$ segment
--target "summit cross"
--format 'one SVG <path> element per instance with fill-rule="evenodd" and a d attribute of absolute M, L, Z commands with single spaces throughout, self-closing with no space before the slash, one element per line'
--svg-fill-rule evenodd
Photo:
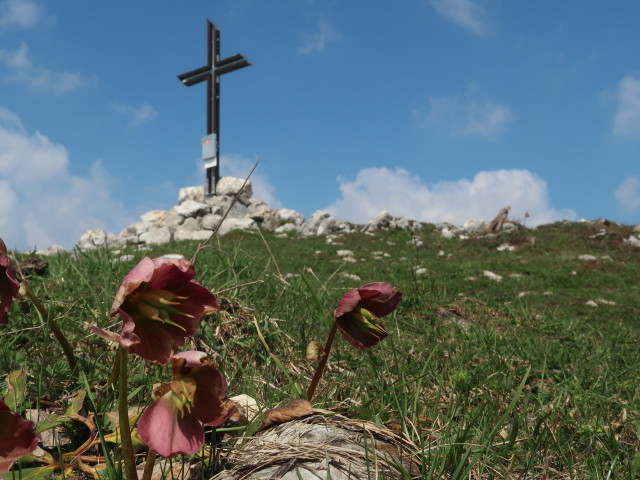
<path fill-rule="evenodd" d="M 215 194 L 220 175 L 219 147 L 220 107 L 220 76 L 252 64 L 240 53 L 220 60 L 220 31 L 211 21 L 207 20 L 207 44 L 208 48 L 207 65 L 176 76 L 184 85 L 189 87 L 207 80 L 207 134 L 202 140 L 202 153 L 206 171 L 205 192 L 207 198 Z"/>

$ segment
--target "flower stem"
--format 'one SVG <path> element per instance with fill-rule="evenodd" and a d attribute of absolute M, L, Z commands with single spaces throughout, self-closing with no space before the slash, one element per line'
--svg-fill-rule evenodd
<path fill-rule="evenodd" d="M 120 364 L 118 408 L 119 416 L 119 420 L 120 438 L 126 474 L 125 476 L 127 480 L 138 480 L 131 436 L 131 430 L 129 422 L 128 399 L 127 400 L 128 388 L 128 353 L 122 346 L 118 346 L 118 353 Z"/>
<path fill-rule="evenodd" d="M 77 366 L 77 360 L 73 352 L 73 350 L 69 342 L 53 317 L 51 317 L 41 301 L 34 293 L 26 281 L 21 281 L 22 285 L 27 296 L 38 311 L 42 319 L 49 327 L 57 341 L 60 345 L 66 357 L 70 367 L 73 371 Z"/>
<path fill-rule="evenodd" d="M 150 480 L 153 472 L 156 458 L 156 452 L 150 447 L 149 449 L 144 470 L 142 480 Z"/>
<path fill-rule="evenodd" d="M 307 400 L 311 402 L 317 386 L 325 368 L 332 346 L 337 330 L 337 325 L 334 321 L 324 348 L 322 357 L 317 367 L 311 382 L 307 390 Z"/>

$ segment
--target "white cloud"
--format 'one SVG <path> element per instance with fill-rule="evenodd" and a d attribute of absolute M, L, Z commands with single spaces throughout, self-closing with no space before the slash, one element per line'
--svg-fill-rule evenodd
<path fill-rule="evenodd" d="M 332 25 L 322 18 L 318 19 L 318 32 L 311 34 L 307 34 L 303 35 L 302 43 L 298 50 L 299 54 L 308 55 L 317 52 L 324 52 L 326 47 L 327 43 L 341 41 L 342 37 L 340 33 L 336 32 Z"/>
<path fill-rule="evenodd" d="M 137 108 L 117 103 L 113 105 L 114 110 L 130 118 L 130 126 L 135 127 L 152 120 L 156 119 L 158 115 L 156 110 L 150 105 L 146 103 Z"/>
<path fill-rule="evenodd" d="M 508 124 L 514 120 L 515 116 L 508 106 L 496 103 L 478 93 L 477 87 L 471 85 L 466 93 L 429 99 L 428 113 L 416 111 L 415 115 L 424 127 L 436 129 L 448 135 L 457 136 L 473 136 L 491 140 L 495 139 L 506 130 Z"/>
<path fill-rule="evenodd" d="M 6 66 L 8 73 L 4 75 L 4 79 L 10 82 L 23 84 L 32 90 L 45 93 L 64 94 L 73 91 L 90 83 L 92 81 L 81 73 L 77 73 L 64 71 L 57 72 L 34 64 L 29 57 L 29 50 L 28 46 L 25 42 L 21 42 L 20 46 L 16 50 L 0 49 L 0 61 Z"/>
<path fill-rule="evenodd" d="M 42 5 L 31 0 L 5 0 L 0 6 L 0 28 L 5 28 L 13 26 L 25 29 L 35 27 L 42 18 L 44 13 Z"/>
<path fill-rule="evenodd" d="M 440 15 L 476 35 L 483 35 L 487 29 L 484 20 L 485 13 L 483 9 L 470 0 L 431 0 L 430 3 Z"/>
<path fill-rule="evenodd" d="M 566 219 L 575 219 L 576 213 L 571 210 L 556 210 L 550 207 L 546 181 L 526 170 L 512 170 L 480 171 L 472 180 L 464 179 L 452 182 L 440 182 L 430 185 L 424 184 L 420 178 L 401 168 L 392 169 L 371 167 L 360 170 L 352 182 L 339 177 L 341 196 L 326 210 L 336 217 L 357 223 L 365 223 L 384 209 L 395 215 L 433 223 L 448 222 L 459 225 L 464 223 L 469 218 L 493 219 L 500 209 L 509 205 L 511 218 L 522 219 L 527 211 L 531 216 L 527 225 L 536 225 Z"/>
<path fill-rule="evenodd" d="M 630 76 L 626 76 L 620 80 L 615 96 L 616 96 L 617 107 L 613 122 L 613 135 L 622 136 L 640 137 L 640 80 L 634 78 Z"/>
<path fill-rule="evenodd" d="M 118 231 L 133 220 L 122 205 L 110 196 L 108 175 L 99 161 L 94 162 L 87 177 L 71 175 L 69 171 L 69 156 L 65 147 L 52 142 L 40 132 L 28 133 L 16 115 L 0 106 L 0 235 L 10 248 L 29 249 L 34 247 L 43 248 L 57 243 L 70 249 L 86 229 L 103 228 L 108 231 Z"/>
<path fill-rule="evenodd" d="M 632 213 L 640 210 L 640 177 L 636 176 L 630 176 L 624 180 L 622 184 L 618 187 L 614 193 L 614 195 L 620 206 L 625 210 Z"/>

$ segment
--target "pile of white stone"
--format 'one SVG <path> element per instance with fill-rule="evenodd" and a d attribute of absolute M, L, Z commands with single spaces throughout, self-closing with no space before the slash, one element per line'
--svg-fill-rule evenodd
<path fill-rule="evenodd" d="M 347 233 L 359 230 L 371 233 L 382 230 L 397 229 L 418 231 L 424 226 L 417 221 L 395 216 L 387 212 L 381 212 L 363 227 L 359 227 L 349 222 L 334 218 L 326 211 L 317 211 L 307 220 L 304 215 L 290 209 L 273 209 L 264 202 L 252 197 L 252 186 L 249 181 L 242 189 L 244 179 L 232 177 L 222 177 L 217 184 L 216 195 L 205 199 L 204 188 L 198 186 L 182 188 L 179 192 L 178 204 L 169 210 L 152 210 L 142 215 L 141 220 L 128 226 L 118 234 L 108 233 L 101 229 L 85 231 L 75 246 L 81 250 L 89 250 L 102 247 L 121 248 L 130 245 L 157 245 L 172 241 L 189 240 L 202 241 L 210 237 L 213 231 L 217 228 L 217 234 L 223 235 L 233 230 L 255 230 L 260 229 L 281 234 L 294 233 L 306 236 L 336 233 Z M 223 216 L 233 202 L 234 197 L 240 191 L 240 195 L 222 223 Z"/>

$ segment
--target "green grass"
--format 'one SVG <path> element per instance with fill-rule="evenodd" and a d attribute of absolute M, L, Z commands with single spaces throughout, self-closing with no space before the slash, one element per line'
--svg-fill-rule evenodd
<path fill-rule="evenodd" d="M 386 321 L 391 336 L 370 351 L 358 352 L 340 338 L 335 343 L 327 372 L 317 391 L 315 405 L 391 426 L 401 431 L 420 447 L 424 478 L 549 478 L 636 479 L 640 471 L 640 251 L 622 243 L 631 233 L 630 227 L 589 223 L 568 223 L 463 240 L 443 238 L 428 224 L 422 233 L 386 232 L 372 236 L 359 233 L 341 235 L 328 245 L 324 237 L 279 237 L 265 233 L 234 232 L 218 239 L 196 259 L 197 280 L 215 292 L 220 292 L 221 312 L 207 317 L 192 344 L 210 354 L 227 376 L 231 395 L 246 393 L 268 407 L 303 395 L 315 367 L 303 360 L 308 340 L 325 341 L 336 303 L 348 289 L 376 281 L 390 282 L 405 292 L 402 303 Z M 120 263 L 119 255 L 105 250 L 52 258 L 47 276 L 30 278 L 30 284 L 57 319 L 80 355 L 101 428 L 109 429 L 102 414 L 116 410 L 117 392 L 106 384 L 115 352 L 85 327 L 90 323 L 119 332 L 119 320 L 107 316 L 122 277 L 143 257 L 178 252 L 190 258 L 197 244 L 182 243 L 160 246 L 149 252 L 133 251 L 135 259 Z M 78 374 L 71 375 L 60 350 L 34 309 L 25 301 L 12 307 L 9 325 L 0 329 L 0 373 L 22 368 L 29 372 L 26 408 L 65 403 L 85 385 Z M 171 372 L 130 358 L 131 405 L 148 405 L 153 382 L 166 381 Z M 357 262 L 344 262 L 335 252 L 343 248 L 354 251 Z M 485 269 L 504 277 L 500 283 L 483 276 Z M 495 250 L 503 242 L 518 246 L 515 252 Z M 596 261 L 578 260 L 580 254 L 596 255 Z M 606 237 L 588 238 L 606 227 Z M 360 276 L 361 282 L 346 278 L 342 273 Z M 257 336 L 258 327 L 272 355 Z M 601 304 L 597 307 L 587 306 L 589 299 Z M 421 266 L 427 273 L 414 273 Z"/>

